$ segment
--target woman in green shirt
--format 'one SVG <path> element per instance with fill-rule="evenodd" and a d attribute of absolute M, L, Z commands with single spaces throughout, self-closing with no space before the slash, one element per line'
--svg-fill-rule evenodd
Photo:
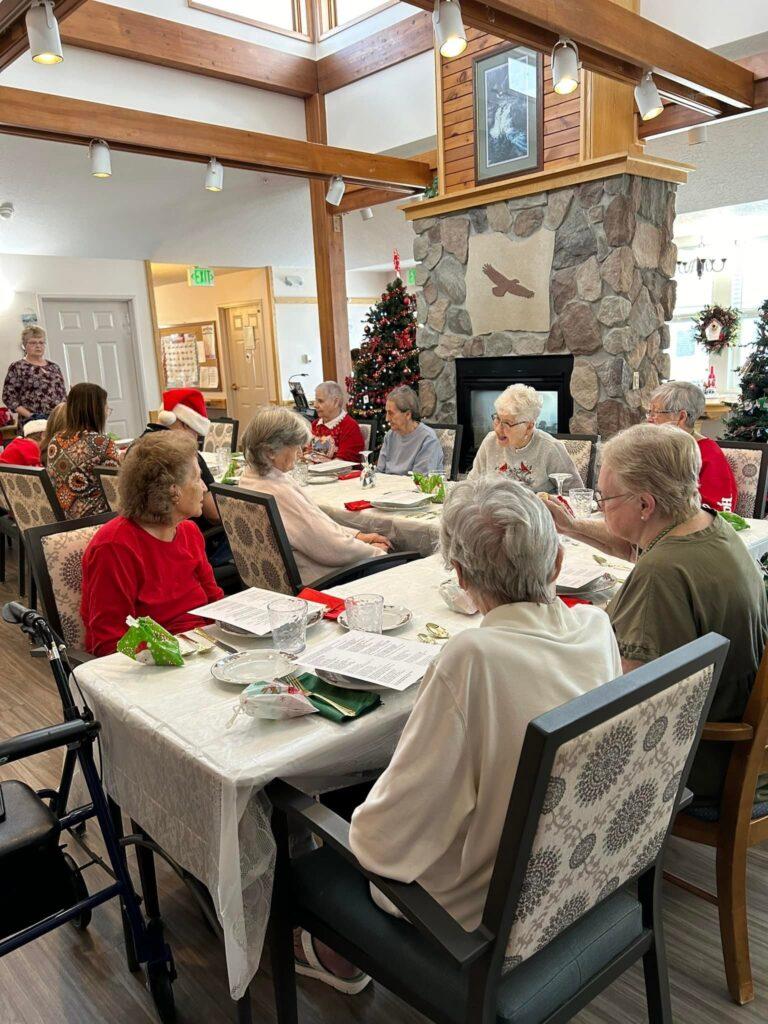
<path fill-rule="evenodd" d="M 737 721 L 742 717 L 768 635 L 768 605 L 761 575 L 743 542 L 725 520 L 701 508 L 698 487 L 701 458 L 698 447 L 690 435 L 673 427 L 642 424 L 619 433 L 603 447 L 597 499 L 605 521 L 573 520 L 557 502 L 546 501 L 561 533 L 586 541 L 610 554 L 636 561 L 636 566 L 608 609 L 626 672 L 712 631 L 729 638 L 730 647 L 709 716 L 711 721 Z M 718 804 L 731 749 L 725 744 L 701 743 L 688 782 L 699 804 Z"/>

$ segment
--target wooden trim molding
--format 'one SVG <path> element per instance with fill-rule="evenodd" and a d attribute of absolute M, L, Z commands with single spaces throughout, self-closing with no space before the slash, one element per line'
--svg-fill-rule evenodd
<path fill-rule="evenodd" d="M 489 204 L 515 197 L 583 183 L 588 181 L 625 174 L 685 184 L 692 166 L 659 159 L 621 153 L 573 163 L 569 162 L 543 171 L 440 196 L 431 199 L 408 203 L 401 207 L 408 220 L 416 220 Z"/>
<path fill-rule="evenodd" d="M 428 165 L 419 161 L 359 152 L 320 144 L 187 120 L 42 93 L 0 86 L 0 132 L 85 144 L 92 138 L 102 138 L 117 149 L 205 162 L 214 154 L 224 165 L 320 179 L 340 174 L 348 181 L 365 185 L 386 186 L 408 192 L 421 189 L 432 181 L 432 172 Z"/>
<path fill-rule="evenodd" d="M 187 7 L 206 13 L 259 28 L 269 32 L 308 42 L 313 42 L 311 35 L 306 32 L 290 29 L 230 12 L 195 0 L 187 0 Z"/>
<path fill-rule="evenodd" d="M 0 72 L 8 66 L 28 49 L 28 40 L 25 23 L 25 17 L 29 4 L 28 0 L 0 0 Z M 58 0 L 55 11 L 60 27 L 86 0 Z"/>
<path fill-rule="evenodd" d="M 317 91 L 317 66 L 314 60 L 153 16 L 91 0 L 86 0 L 81 9 L 68 18 L 60 32 L 65 44 L 300 97 L 310 95 Z"/>

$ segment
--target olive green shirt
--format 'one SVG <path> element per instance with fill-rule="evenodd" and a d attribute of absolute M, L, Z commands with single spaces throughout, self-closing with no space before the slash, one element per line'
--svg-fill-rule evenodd
<path fill-rule="evenodd" d="M 711 525 L 698 532 L 683 536 L 666 536 L 639 557 L 637 564 L 608 609 L 622 658 L 646 663 L 712 631 L 731 641 L 708 719 L 712 721 L 739 721 L 743 715 L 768 635 L 768 605 L 762 577 L 745 544 L 727 522 L 716 515 Z M 732 745 L 706 742 L 700 744 L 688 781 L 699 805 L 718 803 Z"/>

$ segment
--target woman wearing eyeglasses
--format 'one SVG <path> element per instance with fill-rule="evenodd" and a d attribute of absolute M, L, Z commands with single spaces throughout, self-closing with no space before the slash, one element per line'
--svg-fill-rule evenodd
<path fill-rule="evenodd" d="M 28 326 L 21 333 L 21 344 L 24 356 L 9 367 L 4 383 L 2 397 L 6 406 L 17 415 L 20 428 L 29 420 L 46 418 L 56 406 L 66 398 L 66 387 L 60 367 L 45 358 L 46 342 L 46 333 L 40 326 Z"/>
<path fill-rule="evenodd" d="M 731 643 L 708 719 L 715 721 L 737 721 L 742 717 L 768 636 L 768 607 L 762 577 L 742 540 L 723 518 L 701 507 L 699 491 L 700 451 L 692 435 L 674 426 L 641 424 L 620 432 L 604 445 L 596 498 L 605 520 L 573 519 L 557 501 L 545 500 L 560 533 L 586 541 L 613 555 L 634 560 L 637 564 L 608 608 L 626 672 L 713 631 L 728 638 Z M 701 743 L 688 782 L 700 805 L 716 805 L 719 801 L 730 751 L 727 744 Z"/>
<path fill-rule="evenodd" d="M 495 413 L 492 418 L 492 431 L 485 437 L 478 450 L 468 479 L 473 480 L 486 473 L 503 472 L 536 492 L 554 493 L 558 488 L 549 475 L 560 473 L 569 475 L 570 479 L 565 480 L 565 489 L 584 487 L 583 481 L 564 444 L 535 425 L 541 413 L 543 401 L 541 394 L 531 387 L 523 384 L 512 384 L 494 402 Z"/>

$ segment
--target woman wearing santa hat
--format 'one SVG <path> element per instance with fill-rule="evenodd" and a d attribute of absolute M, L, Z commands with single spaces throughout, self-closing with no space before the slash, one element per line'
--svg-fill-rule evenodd
<path fill-rule="evenodd" d="M 34 467 L 42 466 L 41 453 L 41 445 L 46 437 L 47 419 L 33 419 L 26 422 L 23 428 L 23 436 L 14 438 L 3 450 L 0 454 L 0 464 Z"/>

